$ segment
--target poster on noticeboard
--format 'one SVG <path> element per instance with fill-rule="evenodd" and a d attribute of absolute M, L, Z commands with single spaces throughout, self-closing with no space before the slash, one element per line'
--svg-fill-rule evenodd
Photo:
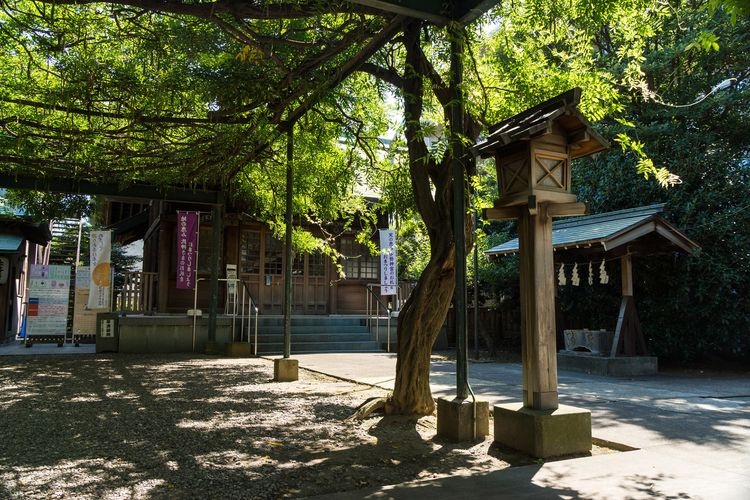
<path fill-rule="evenodd" d="M 26 324 L 26 333 L 31 336 L 65 336 L 67 329 L 68 308 L 70 292 L 70 266 L 60 265 L 42 265 L 32 264 L 29 270 L 29 289 Z"/>

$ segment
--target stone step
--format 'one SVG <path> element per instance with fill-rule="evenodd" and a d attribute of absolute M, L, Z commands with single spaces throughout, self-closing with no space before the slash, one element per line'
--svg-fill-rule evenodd
<path fill-rule="evenodd" d="M 331 326 L 355 326 L 357 327 L 366 326 L 366 320 L 359 318 L 340 318 L 318 317 L 311 317 L 301 318 L 293 317 L 290 324 L 294 327 Z M 258 316 L 258 322 L 259 326 L 276 327 L 283 327 L 284 323 L 283 318 L 271 317 L 273 318 Z"/>
<path fill-rule="evenodd" d="M 340 342 L 320 342 L 316 341 L 306 342 L 292 340 L 291 345 L 291 354 L 335 352 L 381 352 L 376 342 L 372 341 Z M 258 347 L 258 354 L 283 354 L 283 342 L 270 342 L 272 343 L 259 342 Z"/>
<path fill-rule="evenodd" d="M 367 327 L 366 317 L 361 316 L 292 316 L 291 320 L 292 332 L 292 353 L 354 352 L 380 352 L 379 347 L 374 335 Z M 258 354 L 281 354 L 283 350 L 283 342 L 284 320 L 283 316 L 272 316 L 267 315 L 258 317 Z M 254 329 L 252 325 L 250 339 L 254 339 Z"/>
<path fill-rule="evenodd" d="M 299 333 L 292 331 L 292 342 L 314 342 L 318 341 L 325 342 L 357 342 L 374 340 L 367 332 L 361 333 L 335 333 L 331 334 L 319 333 Z M 258 339 L 258 343 L 270 343 L 283 342 L 283 334 L 279 333 L 273 334 L 266 334 L 259 332 Z"/>
<path fill-rule="evenodd" d="M 309 326 L 299 325 L 292 325 L 291 329 L 292 335 L 330 334 L 368 334 L 370 333 L 365 326 L 349 325 L 326 325 L 322 324 Z M 284 329 L 283 326 L 271 326 L 258 324 L 258 329 L 259 335 L 268 335 L 283 334 Z"/>

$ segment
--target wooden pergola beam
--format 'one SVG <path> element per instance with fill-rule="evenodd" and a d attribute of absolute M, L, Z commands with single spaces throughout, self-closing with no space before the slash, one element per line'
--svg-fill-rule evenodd
<path fill-rule="evenodd" d="M 60 177 L 36 177 L 4 173 L 0 175 L 0 187 L 10 189 L 31 190 L 61 193 L 89 195 L 113 196 L 142 199 L 151 199 L 212 205 L 222 202 L 219 190 L 194 188 L 183 186 L 158 186 L 150 184 L 135 184 L 125 185 L 116 183 L 98 182 Z"/>

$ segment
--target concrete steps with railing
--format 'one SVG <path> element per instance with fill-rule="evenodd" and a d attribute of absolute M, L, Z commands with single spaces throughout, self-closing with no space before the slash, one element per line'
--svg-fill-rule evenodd
<path fill-rule="evenodd" d="M 291 334 L 291 354 L 338 352 L 381 352 L 381 349 L 367 326 L 367 319 L 363 316 L 293 316 Z M 258 321 L 258 355 L 264 355 L 283 354 L 283 316 L 259 316 Z"/>

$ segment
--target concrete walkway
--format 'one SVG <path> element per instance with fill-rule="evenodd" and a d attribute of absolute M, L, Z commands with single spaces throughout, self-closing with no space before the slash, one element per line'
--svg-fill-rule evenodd
<path fill-rule="evenodd" d="M 410 483 L 341 494 L 331 498 L 394 498 L 425 499 L 465 497 L 633 499 L 673 498 L 750 500 L 750 377 L 675 376 L 663 375 L 633 379 L 619 379 L 561 371 L 559 377 L 561 403 L 591 409 L 593 438 L 637 449 L 633 451 L 510 468 L 487 474 L 455 477 Z M 376 385 L 388 389 L 393 387 L 396 358 L 391 354 L 310 354 L 296 356 L 301 367 L 346 379 Z M 471 363 L 469 369 L 470 383 L 478 398 L 491 404 L 521 400 L 521 369 L 519 364 Z M 434 396 L 452 397 L 455 393 L 455 366 L 454 362 L 435 359 L 431 365 L 431 382 Z"/>
<path fill-rule="evenodd" d="M 92 354 L 96 353 L 95 344 L 81 344 L 77 347 L 73 344 L 69 342 L 65 342 L 61 347 L 54 343 L 33 343 L 30 347 L 26 347 L 21 341 L 16 341 L 4 344 L 0 344 L 0 356 L 45 356 Z"/>

